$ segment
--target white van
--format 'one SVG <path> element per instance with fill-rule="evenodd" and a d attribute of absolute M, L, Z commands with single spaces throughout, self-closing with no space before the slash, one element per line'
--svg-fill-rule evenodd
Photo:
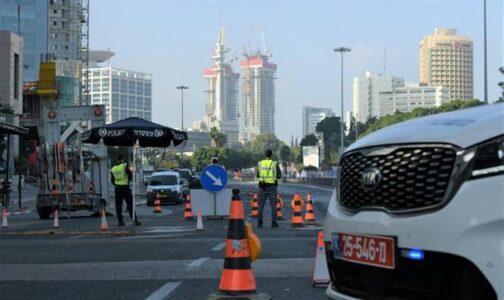
<path fill-rule="evenodd" d="M 147 205 L 150 206 L 154 205 L 154 202 L 157 194 L 159 196 L 161 204 L 166 204 L 170 203 L 179 204 L 183 202 L 183 182 L 178 173 L 170 171 L 164 171 L 160 172 L 155 172 L 150 176 L 146 192 Z"/>
<path fill-rule="evenodd" d="M 411 120 L 385 128 L 359 140 L 348 148 L 342 155 L 335 196 L 331 200 L 324 226 L 327 259 L 331 281 L 326 293 L 331 299 L 504 299 L 504 104 L 490 104 Z"/>

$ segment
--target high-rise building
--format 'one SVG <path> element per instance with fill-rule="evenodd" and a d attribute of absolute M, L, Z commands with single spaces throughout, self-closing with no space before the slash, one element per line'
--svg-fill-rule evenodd
<path fill-rule="evenodd" d="M 380 105 L 378 117 L 392 114 L 397 111 L 402 112 L 409 112 L 416 108 L 428 108 L 437 107 L 445 103 L 449 102 L 450 94 L 449 90 L 447 88 L 439 86 L 424 86 L 416 84 L 408 84 L 403 87 L 397 87 L 390 91 L 382 91 L 379 93 L 380 101 Z"/>
<path fill-rule="evenodd" d="M 239 133 L 239 122 L 238 89 L 239 74 L 234 72 L 231 65 L 232 61 L 226 63 L 225 58 L 226 54 L 229 50 L 225 48 L 225 39 L 223 26 L 221 27 L 212 59 L 214 60 L 214 65 L 210 68 L 204 69 L 204 76 L 206 79 L 206 111 L 203 121 L 207 130 L 213 127 L 219 128 L 220 132 L 226 135 L 227 145 L 233 145 L 238 143 Z"/>
<path fill-rule="evenodd" d="M 13 32 L 0 30 L 0 104 L 9 106 L 13 109 L 15 114 L 21 113 L 22 105 L 22 97 L 23 55 L 23 39 Z"/>
<path fill-rule="evenodd" d="M 26 1 L 0 0 L 0 30 L 6 30 L 18 33 L 24 40 L 24 72 L 23 81 L 34 81 L 39 80 L 39 68 L 42 61 L 54 60 L 56 64 L 56 79 L 58 83 L 58 106 L 64 106 L 78 105 L 81 93 L 82 53 L 81 41 L 83 36 L 81 30 L 83 26 L 87 26 L 87 19 L 83 17 L 85 13 L 82 4 L 88 0 L 54 0 Z"/>
<path fill-rule="evenodd" d="M 423 38 L 420 44 L 420 83 L 433 86 L 440 86 L 447 87 L 450 91 L 450 100 L 473 99 L 473 43 L 471 39 L 467 37 L 457 35 L 457 30 L 450 28 L 436 28 L 433 35 L 429 35 Z"/>
<path fill-rule="evenodd" d="M 20 34 L 24 41 L 23 53 L 24 57 L 23 66 L 23 81 L 35 81 L 39 79 L 39 70 L 41 59 L 41 55 L 47 53 L 48 29 L 48 1 L 22 1 L 0 0 L 0 30 L 6 30 Z M 19 21 L 18 18 L 18 3 L 19 7 Z"/>
<path fill-rule="evenodd" d="M 89 72 L 89 97 L 92 104 L 103 104 L 106 109 L 106 123 L 115 122 L 128 117 L 136 116 L 150 121 L 152 118 L 152 75 L 146 73 L 110 67 L 104 67 L 99 65 L 112 57 L 115 53 L 108 51 L 90 51 L 90 66 L 89 70 L 83 72 Z"/>
<path fill-rule="evenodd" d="M 353 112 L 354 116 L 359 122 L 364 123 L 370 116 L 380 116 L 380 101 L 379 92 L 384 91 L 391 91 L 394 87 L 404 86 L 404 80 L 400 78 L 389 75 L 375 74 L 367 70 L 364 77 L 355 77 L 353 84 Z"/>
<path fill-rule="evenodd" d="M 257 135 L 267 133 L 275 134 L 275 74 L 278 66 L 268 61 L 268 56 L 263 54 L 258 51 L 255 55 L 251 55 L 245 54 L 245 59 L 241 61 L 242 74 L 243 80 L 242 90 L 243 96 L 243 126 L 241 136 L 241 141 L 253 141 Z"/>
<path fill-rule="evenodd" d="M 334 114 L 331 109 L 327 108 L 320 108 L 308 106 L 302 106 L 302 126 L 303 138 L 307 135 L 316 133 L 316 127 L 318 123 L 327 117 L 331 117 L 335 115 Z"/>

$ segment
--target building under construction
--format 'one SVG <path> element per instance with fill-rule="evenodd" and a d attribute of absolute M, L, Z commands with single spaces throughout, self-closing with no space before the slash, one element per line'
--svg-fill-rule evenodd
<path fill-rule="evenodd" d="M 230 50 L 225 48 L 224 28 L 221 28 L 215 48 L 215 53 L 212 57 L 214 64 L 211 68 L 204 69 L 204 75 L 207 81 L 206 90 L 207 95 L 206 99 L 206 111 L 203 122 L 208 130 L 213 127 L 217 128 L 226 135 L 228 145 L 233 145 L 238 143 L 239 139 L 239 119 L 238 90 L 239 74 L 232 71 L 232 65 L 233 59 L 229 62 L 225 62 L 225 54 Z"/>
<path fill-rule="evenodd" d="M 258 51 L 255 55 L 250 55 L 244 53 L 245 59 L 241 61 L 243 84 L 242 88 L 243 98 L 243 125 L 241 135 L 241 140 L 245 142 L 254 140 L 257 135 L 267 133 L 275 133 L 275 74 L 278 65 L 268 62 L 268 56 Z"/>
<path fill-rule="evenodd" d="M 0 0 L 0 10 L 5 17 L 0 18 L 0 30 L 5 30 L 17 33 L 24 41 L 24 58 L 23 62 L 24 72 L 23 81 L 38 81 L 40 64 L 50 60 L 56 63 L 56 76 L 58 92 L 58 106 L 71 106 L 86 102 L 81 100 L 82 67 L 86 68 L 88 59 L 88 26 L 89 0 L 12 1 Z"/>

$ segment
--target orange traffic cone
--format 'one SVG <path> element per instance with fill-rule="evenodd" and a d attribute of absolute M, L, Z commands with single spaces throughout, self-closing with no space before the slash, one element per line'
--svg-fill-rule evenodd
<path fill-rule="evenodd" d="M 277 217 L 278 220 L 282 220 L 284 219 L 283 216 L 282 208 L 283 206 L 283 201 L 280 194 L 278 194 L 277 199 L 276 209 Z"/>
<path fill-rule="evenodd" d="M 199 208 L 197 214 L 197 221 L 196 230 L 203 230 L 202 214 L 202 210 L 203 209 Z"/>
<path fill-rule="evenodd" d="M 159 213 L 163 212 L 161 210 L 161 204 L 160 197 L 159 193 L 156 193 L 155 198 L 154 205 L 154 209 L 153 213 Z"/>
<path fill-rule="evenodd" d="M 303 224 L 302 211 L 302 207 L 301 200 L 299 194 L 296 193 L 294 196 L 293 203 L 293 207 L 292 226 L 295 227 L 300 227 L 304 226 Z"/>
<path fill-rule="evenodd" d="M 106 217 L 106 213 L 105 208 L 102 208 L 101 211 L 101 224 L 100 229 L 101 231 L 105 231 L 109 230 L 109 229 Z"/>
<path fill-rule="evenodd" d="M 191 195 L 187 193 L 185 201 L 184 219 L 185 220 L 192 220 L 193 218 L 191 203 Z"/>
<path fill-rule="evenodd" d="M 53 227 L 55 228 L 59 228 L 59 223 L 58 208 L 55 208 L 53 213 L 54 217 Z"/>
<path fill-rule="evenodd" d="M 313 208 L 312 197 L 311 193 L 309 192 L 307 196 L 306 212 L 304 217 L 304 221 L 307 222 L 312 222 L 312 223 L 316 222 L 315 216 Z"/>
<path fill-rule="evenodd" d="M 7 210 L 8 209 L 4 208 L 2 214 L 2 228 L 6 228 L 8 227 L 8 223 L 7 214 L 8 216 Z"/>
<path fill-rule="evenodd" d="M 253 272 L 251 268 L 251 264 L 249 246 L 245 229 L 244 216 L 244 210 L 238 189 L 233 189 L 233 195 L 231 200 L 229 217 L 227 238 L 226 242 L 224 267 L 219 286 L 219 292 L 224 293 L 233 294 L 238 292 L 241 293 L 256 293 L 256 284 Z"/>
<path fill-rule="evenodd" d="M 258 202 L 257 193 L 254 193 L 253 196 L 253 198 L 251 202 L 251 208 L 252 206 L 251 215 L 249 215 L 253 218 L 258 218 L 259 207 Z"/>
<path fill-rule="evenodd" d="M 330 282 L 330 278 L 326 260 L 326 257 L 324 241 L 324 236 L 323 231 L 319 231 L 318 233 L 317 246 L 316 255 L 314 264 L 312 281 L 312 285 L 323 284 L 327 284 Z"/>

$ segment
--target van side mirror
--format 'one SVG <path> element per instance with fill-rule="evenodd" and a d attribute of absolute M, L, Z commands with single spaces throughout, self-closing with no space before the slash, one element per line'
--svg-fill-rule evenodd
<path fill-rule="evenodd" d="M 182 180 L 180 180 L 179 183 L 181 185 L 183 185 L 184 181 Z"/>

